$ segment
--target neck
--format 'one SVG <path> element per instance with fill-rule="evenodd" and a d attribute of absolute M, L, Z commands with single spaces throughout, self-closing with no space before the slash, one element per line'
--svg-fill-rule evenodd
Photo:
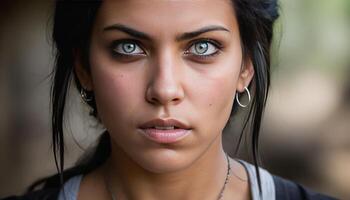
<path fill-rule="evenodd" d="M 225 154 L 222 149 L 221 138 L 216 142 L 215 142 L 189 166 L 179 170 L 165 173 L 156 173 L 146 170 L 136 163 L 120 149 L 118 148 L 116 144 L 112 144 L 112 153 L 110 158 L 106 164 L 106 172 L 105 176 L 111 191 L 119 199 L 177 199 L 217 199 L 226 177 L 227 169 L 227 162 Z"/>

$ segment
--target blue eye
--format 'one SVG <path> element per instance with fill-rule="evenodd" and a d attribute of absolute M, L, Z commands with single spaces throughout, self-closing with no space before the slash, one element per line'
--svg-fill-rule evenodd
<path fill-rule="evenodd" d="M 137 55 L 144 54 L 144 52 L 140 46 L 137 43 L 133 42 L 118 42 L 118 43 L 114 45 L 113 50 L 115 53 L 125 55 Z"/>
<path fill-rule="evenodd" d="M 219 50 L 218 47 L 211 42 L 207 41 L 201 41 L 193 44 L 187 51 L 187 53 L 188 53 L 200 56 L 209 56 L 214 54 Z"/>

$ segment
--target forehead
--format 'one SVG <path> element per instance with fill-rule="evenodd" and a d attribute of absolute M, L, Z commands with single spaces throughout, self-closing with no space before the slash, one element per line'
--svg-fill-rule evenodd
<path fill-rule="evenodd" d="M 233 29 L 237 28 L 237 24 L 233 6 L 230 0 L 104 0 L 99 10 L 96 21 L 97 28 L 101 30 L 105 27 L 113 24 L 120 23 L 130 25 L 150 34 L 156 35 L 161 29 L 163 33 L 183 32 L 195 29 L 208 25 L 221 25 L 229 29 Z"/>

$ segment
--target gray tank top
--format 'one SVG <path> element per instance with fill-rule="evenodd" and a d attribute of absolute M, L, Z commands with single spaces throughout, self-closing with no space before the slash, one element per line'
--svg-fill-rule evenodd
<path fill-rule="evenodd" d="M 260 177 L 261 179 L 261 183 L 262 195 L 260 196 L 259 192 L 259 188 L 258 184 L 257 175 L 255 170 L 255 166 L 251 164 L 241 160 L 238 160 L 245 168 L 248 174 L 252 200 L 276 200 L 275 187 L 272 175 L 267 171 L 265 169 L 259 168 Z"/>
<path fill-rule="evenodd" d="M 275 200 L 275 187 L 272 175 L 264 169 L 260 168 L 259 169 L 261 179 L 262 193 L 261 197 L 260 198 L 257 177 L 256 173 L 255 172 L 255 168 L 253 165 L 241 160 L 238 160 L 245 168 L 248 174 L 252 200 Z M 78 175 L 69 179 L 64 185 L 59 194 L 58 200 L 77 200 L 77 196 L 79 189 L 81 180 L 83 176 L 82 175 Z"/>

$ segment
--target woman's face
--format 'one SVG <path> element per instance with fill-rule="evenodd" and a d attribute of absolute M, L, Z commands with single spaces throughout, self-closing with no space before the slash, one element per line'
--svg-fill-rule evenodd
<path fill-rule="evenodd" d="M 138 0 L 118 1 L 107 0 L 103 2 L 98 12 L 92 33 L 90 53 L 90 64 L 91 70 L 88 75 L 78 63 L 75 69 L 83 86 L 94 91 L 99 116 L 111 136 L 113 143 L 113 148 L 119 148 L 133 161 L 148 170 L 159 173 L 173 171 L 185 168 L 206 152 L 221 149 L 221 133 L 228 120 L 233 103 L 236 90 L 243 91 L 248 84 L 253 74 L 252 66 L 241 67 L 242 57 L 238 25 L 230 0 L 208 0 L 196 1 L 174 0 L 154 0 L 142 1 Z M 175 119 L 183 123 L 187 127 L 172 123 L 163 125 L 161 120 Z M 160 119 L 157 123 L 144 126 L 145 123 L 155 119 Z M 165 128 L 160 126 L 165 126 L 169 129 L 180 127 L 174 130 L 159 130 Z"/>

